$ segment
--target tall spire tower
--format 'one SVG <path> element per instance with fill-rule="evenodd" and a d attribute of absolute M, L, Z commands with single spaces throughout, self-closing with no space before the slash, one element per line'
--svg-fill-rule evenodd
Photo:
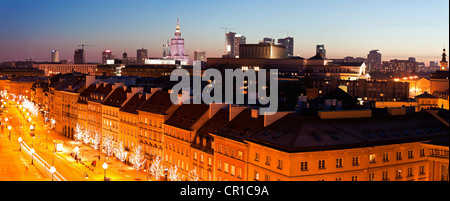
<path fill-rule="evenodd" d="M 442 59 L 440 63 L 440 70 L 448 70 L 448 63 L 446 59 L 446 49 L 444 48 L 443 50 Z"/>
<path fill-rule="evenodd" d="M 170 52 L 168 56 L 168 58 L 170 58 L 181 61 L 186 61 L 184 62 L 189 63 L 189 59 L 188 55 L 185 55 L 184 50 L 184 40 L 185 39 L 181 38 L 181 34 L 179 22 L 179 17 L 177 17 L 177 24 L 174 38 L 171 38 L 170 47 Z"/>

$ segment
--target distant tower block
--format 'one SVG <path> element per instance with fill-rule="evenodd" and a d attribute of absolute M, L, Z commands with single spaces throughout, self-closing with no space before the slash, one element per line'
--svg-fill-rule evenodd
<path fill-rule="evenodd" d="M 59 59 L 59 51 L 57 50 L 52 50 L 51 53 L 51 62 L 57 62 L 61 61 Z"/>

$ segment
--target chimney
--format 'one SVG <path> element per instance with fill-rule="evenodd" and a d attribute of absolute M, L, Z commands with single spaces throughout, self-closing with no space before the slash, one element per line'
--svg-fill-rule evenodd
<path fill-rule="evenodd" d="M 151 92 L 152 94 L 156 92 L 156 91 L 160 91 L 163 89 L 161 88 L 151 88 Z"/>
<path fill-rule="evenodd" d="M 144 94 L 146 95 L 146 100 L 147 100 L 154 94 L 152 93 L 148 93 Z"/>
<path fill-rule="evenodd" d="M 220 109 L 228 107 L 228 104 L 220 104 L 212 103 L 210 104 L 209 113 L 209 119 L 211 119 Z"/>
<path fill-rule="evenodd" d="M 229 121 L 231 121 L 233 119 L 241 112 L 248 107 L 241 107 L 234 105 L 229 105 Z"/>
<path fill-rule="evenodd" d="M 114 83 L 114 84 L 112 87 L 113 92 L 115 89 L 120 87 L 124 87 L 124 83 Z"/>
<path fill-rule="evenodd" d="M 251 109 L 251 117 L 254 118 L 258 118 L 259 116 L 259 109 Z"/>
<path fill-rule="evenodd" d="M 96 82 L 95 76 L 93 75 L 87 75 L 86 78 L 86 88 L 87 88 L 92 84 Z"/>
<path fill-rule="evenodd" d="M 288 114 L 293 113 L 295 112 L 293 111 L 288 111 L 286 112 L 277 112 L 276 114 L 272 115 L 264 115 L 264 127 L 268 126 L 273 123 L 280 119 Z"/>

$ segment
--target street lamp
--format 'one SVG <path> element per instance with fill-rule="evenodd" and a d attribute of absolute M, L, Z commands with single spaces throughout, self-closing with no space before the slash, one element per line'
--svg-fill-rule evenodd
<path fill-rule="evenodd" d="M 9 133 L 9 137 L 8 135 L 10 141 L 11 139 L 11 130 L 12 128 L 10 124 L 8 127 Z"/>
<path fill-rule="evenodd" d="M 33 166 L 33 156 L 35 152 L 34 148 L 31 148 L 30 151 L 31 157 L 32 161 L 31 159 L 31 163 Z"/>
<path fill-rule="evenodd" d="M 74 149 L 74 151 L 76 155 L 75 154 L 75 158 L 78 162 L 78 153 L 79 149 L 77 145 Z"/>
<path fill-rule="evenodd" d="M 56 171 L 55 167 L 53 166 L 52 166 L 49 171 L 50 171 L 50 172 L 52 175 L 52 181 L 54 181 L 53 178 L 53 176 Z"/>
<path fill-rule="evenodd" d="M 104 181 L 106 181 L 106 170 L 108 167 L 108 165 L 105 161 L 104 164 L 102 166 L 104 170 Z"/>
<path fill-rule="evenodd" d="M 19 151 L 21 151 L 21 142 L 24 140 L 20 137 L 18 138 L 19 146 Z"/>

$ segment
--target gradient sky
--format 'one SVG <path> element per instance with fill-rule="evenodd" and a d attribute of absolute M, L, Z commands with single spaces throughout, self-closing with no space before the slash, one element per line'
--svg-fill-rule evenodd
<path fill-rule="evenodd" d="M 185 51 L 192 59 L 194 50 L 198 49 L 207 51 L 207 57 L 219 57 L 223 54 L 225 39 L 223 27 L 231 27 L 233 32 L 239 33 L 247 37 L 247 43 L 256 43 L 264 37 L 282 38 L 288 35 L 294 37 L 294 54 L 307 58 L 314 56 L 316 44 L 325 44 L 328 58 L 342 58 L 346 56 L 366 57 L 370 50 L 379 49 L 383 56 L 383 60 L 414 58 L 427 64 L 431 60 L 440 60 L 444 43 L 447 50 L 449 42 L 449 0 L 340 0 L 275 0 L 229 0 L 225 1 L 207 0 L 172 0 L 168 1 L 134 0 L 125 1 L 119 0 L 0 0 L 0 62 L 18 60 L 32 59 L 38 61 L 50 61 L 50 51 L 57 48 L 60 52 L 60 59 L 73 59 L 74 50 L 81 44 L 92 44 L 97 46 L 86 47 L 87 62 L 100 62 L 102 50 L 111 49 L 113 54 L 120 58 L 125 50 L 130 58 L 136 56 L 136 49 L 144 47 L 149 50 L 149 57 L 162 57 L 162 44 L 174 34 L 177 16 L 179 16 L 182 36 L 185 40 Z"/>

